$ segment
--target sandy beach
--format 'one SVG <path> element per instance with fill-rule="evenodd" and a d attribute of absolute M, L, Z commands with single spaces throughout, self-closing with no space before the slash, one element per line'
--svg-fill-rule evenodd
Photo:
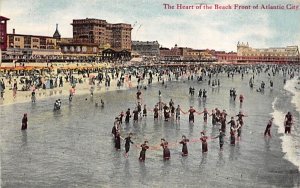
<path fill-rule="evenodd" d="M 0 105 L 9 105 L 17 103 L 31 102 L 31 95 L 32 87 L 30 91 L 21 91 L 22 84 L 19 84 L 16 98 L 13 97 L 12 83 L 11 85 L 8 84 L 8 80 L 4 79 L 5 84 L 7 87 L 4 94 L 4 100 L 0 98 Z M 66 82 L 62 87 L 56 87 L 52 89 L 39 89 L 35 90 L 36 92 L 36 101 L 50 97 L 60 98 L 60 97 L 69 95 L 69 90 L 72 86 L 71 84 Z M 117 78 L 111 80 L 111 87 L 104 87 L 104 83 L 95 86 L 94 94 L 109 91 L 107 90 L 111 91 L 119 89 L 127 89 L 131 87 L 136 87 L 137 83 L 136 77 L 132 77 L 131 82 L 126 82 L 121 88 L 117 87 Z M 89 82 L 89 78 L 85 77 L 85 79 L 82 75 L 74 74 L 75 79 L 81 78 L 83 82 L 81 83 L 77 83 L 75 89 L 75 95 L 79 95 L 86 94 L 90 93 L 91 84 Z M 92 64 L 84 63 L 73 64 L 59 63 L 53 63 L 53 71 L 57 73 L 57 69 L 69 70 L 73 70 L 77 67 L 81 67 L 77 69 L 87 69 L 92 66 Z M 44 63 L 31 63 L 24 66 L 27 67 L 35 67 L 46 68 L 48 64 Z M 106 63 L 102 63 L 100 64 L 94 64 L 93 67 L 100 67 L 103 69 L 111 67 Z M 15 64 L 11 63 L 2 64 L 2 68 L 4 67 L 8 68 L 9 67 L 13 68 Z M 22 76 L 17 76 L 19 77 L 14 77 L 17 81 L 19 83 Z M 90 73 L 91 76 L 96 76 L 98 73 Z M 48 67 L 52 66 L 49 63 Z M 61 73 L 60 76 L 64 76 Z"/>

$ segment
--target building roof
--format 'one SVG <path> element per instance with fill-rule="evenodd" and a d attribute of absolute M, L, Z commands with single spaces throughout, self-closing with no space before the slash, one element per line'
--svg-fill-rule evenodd
<path fill-rule="evenodd" d="M 22 36 L 35 37 L 49 38 L 54 38 L 51 36 L 44 36 L 34 35 L 20 34 L 13 34 L 11 33 L 6 35 L 11 36 Z"/>
<path fill-rule="evenodd" d="M 0 20 L 11 20 L 9 18 L 2 16 L 0 16 Z"/>

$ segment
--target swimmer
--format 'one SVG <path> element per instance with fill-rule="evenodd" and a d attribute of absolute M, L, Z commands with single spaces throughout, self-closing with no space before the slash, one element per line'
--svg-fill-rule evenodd
<path fill-rule="evenodd" d="M 202 96 L 202 89 L 200 89 L 198 93 L 198 97 L 201 98 Z"/>
<path fill-rule="evenodd" d="M 129 107 L 125 114 L 125 123 L 129 123 L 129 121 L 131 117 L 131 114 L 130 109 Z"/>
<path fill-rule="evenodd" d="M 245 125 L 244 124 L 243 117 L 248 117 L 241 112 L 243 111 L 239 111 L 239 114 L 235 115 L 238 117 L 238 120 L 241 126 Z"/>
<path fill-rule="evenodd" d="M 216 114 L 215 110 L 212 110 L 212 113 L 209 115 L 212 116 L 212 124 L 213 126 L 216 125 L 217 120 L 216 115 Z"/>
<path fill-rule="evenodd" d="M 27 113 L 24 113 L 22 120 L 22 123 L 21 130 L 26 130 L 27 128 L 27 121 L 28 123 Z"/>
<path fill-rule="evenodd" d="M 244 97 L 241 93 L 239 97 L 240 103 L 243 103 Z"/>
<path fill-rule="evenodd" d="M 163 138 L 162 137 L 160 146 L 162 146 L 163 150 L 163 159 L 165 160 L 169 160 L 170 158 L 170 151 L 168 147 L 168 142 Z"/>
<path fill-rule="evenodd" d="M 148 141 L 144 141 L 144 144 L 140 145 L 140 146 L 142 149 L 140 152 L 139 160 L 142 162 L 144 162 L 146 157 L 146 152 L 148 148 L 149 150 L 149 146 L 147 145 L 148 143 Z"/>
<path fill-rule="evenodd" d="M 132 112 L 133 114 L 133 122 L 138 122 L 139 113 L 138 108 L 134 108 L 136 109 Z"/>
<path fill-rule="evenodd" d="M 197 113 L 195 109 L 194 110 L 193 106 L 190 106 L 190 110 L 189 108 L 188 112 L 184 113 L 185 114 L 189 113 L 189 121 L 190 123 L 194 123 L 194 113 Z"/>
<path fill-rule="evenodd" d="M 202 153 L 204 153 L 208 152 L 208 148 L 207 141 L 208 137 L 204 135 L 206 134 L 202 131 L 201 134 L 201 138 L 200 139 L 202 143 Z"/>
<path fill-rule="evenodd" d="M 139 89 L 137 93 L 136 92 L 136 97 L 138 101 L 141 99 L 141 95 L 142 93 Z"/>
<path fill-rule="evenodd" d="M 206 108 L 204 108 L 204 110 L 202 112 L 198 113 L 199 115 L 203 114 L 203 117 L 204 123 L 207 123 L 207 119 L 209 114 Z"/>
<path fill-rule="evenodd" d="M 124 112 L 122 110 L 119 116 L 119 120 L 121 125 L 123 122 Z"/>
<path fill-rule="evenodd" d="M 285 128 L 285 134 L 290 134 L 291 132 L 291 127 L 293 123 L 293 118 L 291 113 L 289 111 L 285 116 L 284 124 Z"/>
<path fill-rule="evenodd" d="M 231 120 L 226 124 L 230 124 L 230 129 L 234 128 L 235 129 L 236 128 L 236 124 L 234 118 L 235 117 L 231 117 Z"/>
<path fill-rule="evenodd" d="M 219 138 L 220 151 L 221 150 L 223 150 L 224 141 L 224 137 L 226 136 L 224 132 L 223 133 L 222 129 L 219 129 L 219 135 L 215 137 L 214 138 L 214 139 Z"/>
<path fill-rule="evenodd" d="M 154 115 L 154 119 L 158 119 L 159 113 L 158 105 L 155 105 L 154 110 L 153 108 Z"/>
<path fill-rule="evenodd" d="M 120 150 L 121 148 L 121 138 L 120 133 L 117 129 L 115 137 L 115 148 L 116 150 Z"/>
<path fill-rule="evenodd" d="M 274 118 L 272 117 L 269 121 L 266 127 L 264 134 L 264 136 L 268 136 L 267 135 L 270 137 L 271 137 L 271 133 L 269 132 L 271 132 L 271 128 Z"/>
<path fill-rule="evenodd" d="M 143 117 L 146 117 L 147 115 L 147 110 L 146 105 L 145 103 L 143 110 Z"/>
<path fill-rule="evenodd" d="M 36 94 L 35 89 L 34 89 L 31 94 L 31 98 L 33 104 L 34 103 L 36 102 Z"/>
<path fill-rule="evenodd" d="M 131 139 L 132 133 L 129 133 L 127 137 L 123 140 L 125 140 L 125 157 L 127 158 L 128 157 L 128 153 L 130 148 L 130 144 L 134 144 L 135 143 L 131 141 Z"/>
<path fill-rule="evenodd" d="M 189 138 L 188 140 L 184 134 L 182 137 L 182 140 L 178 143 L 181 144 L 182 144 L 182 156 L 187 156 L 188 154 L 187 142 L 189 142 Z"/>
<path fill-rule="evenodd" d="M 101 98 L 100 104 L 101 102 L 101 106 L 103 109 L 104 105 L 104 102 Z"/>
<path fill-rule="evenodd" d="M 176 115 L 175 114 L 176 118 L 176 121 L 179 121 L 180 120 L 180 116 L 181 112 L 183 112 L 180 107 L 180 105 L 178 105 L 175 111 Z"/>
<path fill-rule="evenodd" d="M 230 130 L 230 143 L 231 145 L 235 145 L 235 137 L 236 129 L 233 127 L 231 127 Z"/>
<path fill-rule="evenodd" d="M 163 108 L 165 121 L 168 121 L 170 117 L 170 111 L 169 107 L 165 104 L 165 106 Z"/>

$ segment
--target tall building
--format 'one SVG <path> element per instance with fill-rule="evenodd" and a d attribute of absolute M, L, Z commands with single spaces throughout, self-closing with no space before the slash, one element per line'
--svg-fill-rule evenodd
<path fill-rule="evenodd" d="M 107 48 L 112 48 L 116 50 L 131 50 L 131 32 L 132 28 L 130 24 L 121 23 L 113 24 L 109 23 L 105 20 L 96 19 L 92 18 L 88 18 L 82 19 L 73 20 L 72 27 L 73 25 L 73 36 L 74 42 L 79 43 L 85 43 L 96 44 L 100 46 L 98 47 L 104 49 Z"/>
<path fill-rule="evenodd" d="M 139 55 L 146 56 L 152 56 L 158 57 L 160 53 L 159 48 L 159 43 L 156 41 L 132 41 L 132 51 L 134 51 L 138 53 Z"/>
<path fill-rule="evenodd" d="M 298 46 L 276 47 L 278 48 L 254 48 L 250 47 L 248 43 L 242 43 L 238 42 L 237 47 L 237 62 L 260 62 L 281 63 L 288 63 L 299 62 L 299 51 Z"/>
<path fill-rule="evenodd" d="M 7 21 L 10 19 L 2 16 L 0 16 L 0 42 L 1 50 L 6 50 L 7 48 Z"/>

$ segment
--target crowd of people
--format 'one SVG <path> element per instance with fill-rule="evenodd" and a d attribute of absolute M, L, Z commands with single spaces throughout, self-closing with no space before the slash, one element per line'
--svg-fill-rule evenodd
<path fill-rule="evenodd" d="M 195 139 L 190 139 L 183 135 L 181 141 L 177 143 L 173 143 L 170 145 L 182 144 L 182 156 L 188 156 L 188 148 L 187 146 L 189 142 L 202 142 L 202 152 L 204 153 L 208 152 L 208 141 L 214 139 L 219 139 L 219 146 L 222 151 L 227 131 L 226 125 L 229 124 L 228 137 L 231 145 L 233 146 L 240 140 L 242 133 L 242 129 L 244 125 L 244 117 L 248 117 L 242 111 L 231 117 L 229 121 L 226 119 L 228 115 L 225 109 L 221 110 L 217 108 L 211 110 L 211 114 L 205 107 L 202 111 L 198 111 L 192 106 L 186 111 L 182 110 L 179 103 L 176 108 L 176 106 L 171 98 L 169 102 L 163 102 L 161 99 L 161 92 L 159 89 L 159 100 L 153 108 L 148 109 L 146 103 L 142 104 L 142 94 L 139 89 L 136 94 L 137 105 L 131 113 L 130 108 L 129 107 L 125 113 L 122 111 L 118 117 L 116 117 L 112 131 L 112 132 L 116 150 L 121 150 L 121 127 L 123 123 L 123 118 L 125 115 L 125 122 L 127 125 L 130 121 L 131 117 L 133 117 L 133 123 L 138 123 L 143 117 L 147 116 L 147 111 L 153 112 L 153 117 L 156 121 L 159 119 L 163 119 L 166 121 L 179 122 L 182 114 L 188 114 L 188 118 L 189 124 L 194 124 L 195 119 L 195 115 L 203 115 L 203 120 L 204 124 L 207 124 L 208 118 L 211 117 L 211 122 L 212 126 L 219 127 L 219 134 L 214 136 L 208 137 L 205 131 L 200 132 L 199 138 Z M 265 72 L 270 69 L 274 75 L 281 70 L 284 76 L 288 75 L 293 79 L 295 72 L 299 72 L 299 68 L 294 70 L 286 68 L 286 69 L 275 66 L 268 66 L 265 68 L 259 66 L 255 67 L 255 71 L 260 72 L 264 71 Z M 201 75 L 201 81 L 203 81 L 203 76 L 208 75 L 208 84 L 212 86 L 220 86 L 220 82 L 219 79 L 211 84 L 211 75 L 220 74 L 223 70 L 214 69 L 206 70 L 201 73 L 207 71 L 209 72 Z M 161 146 L 163 151 L 163 160 L 169 160 L 171 156 L 170 149 L 169 151 L 170 143 L 163 137 L 159 146 Z M 136 147 L 140 147 L 141 149 L 139 160 L 144 161 L 146 152 L 149 149 L 157 149 L 156 145 L 150 147 L 147 139 L 141 145 L 137 144 Z M 294 120 L 290 112 L 288 112 L 285 117 L 284 126 L 286 134 L 290 134 Z M 242 76 L 242 80 L 244 77 L 244 73 L 248 71 L 245 67 L 240 68 L 234 67 L 233 69 L 225 70 L 233 77 L 238 71 Z M 273 116 L 268 122 L 263 136 L 271 137 L 271 128 L 274 120 Z M 235 88 L 230 88 L 230 98 L 235 101 L 235 100 L 238 95 Z M 200 89 L 198 95 L 201 99 L 203 93 L 203 98 L 207 97 L 205 89 L 204 90 Z M 125 145 L 126 151 L 125 156 L 128 157 L 129 146 L 130 144 L 127 140 Z M 189 95 L 194 96 L 195 91 L 195 87 L 189 87 Z M 242 93 L 241 93 L 238 98 L 241 105 L 245 99 Z M 254 81 L 254 73 L 249 82 L 249 85 L 252 89 Z M 262 81 L 259 88 L 261 93 L 265 88 L 265 83 Z M 272 80 L 270 80 L 270 89 L 272 89 L 274 84 Z M 188 80 L 192 80 L 194 76 L 188 76 Z M 133 133 L 129 133 L 129 137 Z"/>
<path fill-rule="evenodd" d="M 130 149 L 130 145 L 135 143 L 132 140 L 132 133 L 123 133 L 121 127 L 123 123 L 128 124 L 132 118 L 133 123 L 137 123 L 143 118 L 149 116 L 149 110 L 152 114 L 155 121 L 159 119 L 176 123 L 180 121 L 180 116 L 188 114 L 188 118 L 189 124 L 194 124 L 195 120 L 195 115 L 203 115 L 203 120 L 204 124 L 210 124 L 207 119 L 211 118 L 211 125 L 219 128 L 219 134 L 208 137 L 205 131 L 200 132 L 199 138 L 195 139 L 188 138 L 184 135 L 182 135 L 181 141 L 177 143 L 170 143 L 163 137 L 159 146 L 163 151 L 163 160 L 169 160 L 171 156 L 169 148 L 178 144 L 182 144 L 182 156 L 188 156 L 188 143 L 198 142 L 202 142 L 202 153 L 208 152 L 208 141 L 214 139 L 219 139 L 219 144 L 220 150 L 223 150 L 223 146 L 226 138 L 228 137 L 231 145 L 233 146 L 240 140 L 243 126 L 245 126 L 244 117 L 248 117 L 241 111 L 237 114 L 231 116 L 228 121 L 228 115 L 225 109 L 221 110 L 219 107 L 209 110 L 205 108 L 199 111 L 192 106 L 186 110 L 182 109 L 179 103 L 176 105 L 172 98 L 168 102 L 162 101 L 160 89 L 158 95 L 159 99 L 153 108 L 148 108 L 141 89 L 147 90 L 147 85 L 152 84 L 155 75 L 158 82 L 162 84 L 167 88 L 167 81 L 186 79 L 201 82 L 207 81 L 208 85 L 212 87 L 220 87 L 221 84 L 219 79 L 212 79 L 225 72 L 230 77 L 241 75 L 241 79 L 244 79 L 244 74 L 253 73 L 270 72 L 274 75 L 280 71 L 283 73 L 284 78 L 283 82 L 285 83 L 288 76 L 293 78 L 299 69 L 287 66 L 270 65 L 266 66 L 225 66 L 207 67 L 203 66 L 185 67 L 167 67 L 163 68 L 149 67 L 141 69 L 134 67 L 128 69 L 114 68 L 105 71 L 99 70 L 95 76 L 89 77 L 90 72 L 85 72 L 89 80 L 91 98 L 94 94 L 95 87 L 104 83 L 106 87 L 110 87 L 111 80 L 117 80 L 117 87 L 130 87 L 132 75 L 137 78 L 136 106 L 132 112 L 130 108 L 117 114 L 112 131 L 115 148 L 120 151 L 122 139 L 125 143 L 125 157 L 127 157 Z M 75 92 L 76 85 L 74 82 L 75 78 L 72 71 L 64 72 L 66 82 L 70 83 L 69 102 L 71 102 Z M 146 139 L 143 144 L 135 144 L 135 146 L 141 148 L 139 160 L 144 161 L 146 157 L 146 151 L 149 149 L 157 149 L 156 145 L 150 146 Z M 289 111 L 285 117 L 284 128 L 285 126 L 285 133 L 290 134 L 294 120 L 292 115 Z M 35 86 L 32 90 L 32 102 L 36 102 L 36 89 L 40 87 L 40 79 L 32 75 L 29 82 Z M 245 99 L 241 92 L 238 96 L 236 88 L 231 88 L 229 92 L 230 98 L 235 101 L 236 97 L 239 96 L 239 101 L 241 105 Z M 271 129 L 274 117 L 268 121 L 264 135 L 271 137 Z M 54 82 L 54 87 L 61 87 L 64 83 L 62 76 L 57 75 L 56 79 Z M 200 89 L 198 93 L 198 97 L 204 100 L 208 97 L 205 89 Z M 27 114 L 24 114 L 22 121 L 22 130 L 27 130 Z M 9 83 L 13 82 L 12 88 L 17 88 L 18 84 L 12 76 L 6 75 L 9 80 Z M 54 110 L 59 110 L 61 106 L 61 102 L 59 98 L 54 104 Z M 249 79 L 249 86 L 253 88 L 255 74 Z M 194 96 L 195 91 L 195 87 L 190 87 L 188 95 Z M 259 91 L 262 92 L 265 88 L 265 82 L 260 83 Z M 3 79 L 0 83 L 1 94 L 5 86 Z M 270 84 L 271 89 L 275 86 L 271 79 Z M 104 107 L 104 103 L 101 98 L 100 106 Z M 125 134 L 125 139 L 120 135 Z M 100 105 L 96 102 L 95 107 Z M 229 130 L 226 126 L 229 125 Z"/>

